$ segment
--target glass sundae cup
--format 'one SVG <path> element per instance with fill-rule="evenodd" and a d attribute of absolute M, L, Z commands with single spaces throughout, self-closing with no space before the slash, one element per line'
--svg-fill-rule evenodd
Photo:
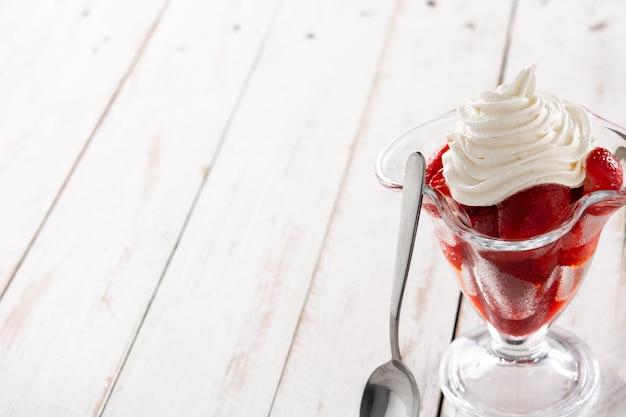
<path fill-rule="evenodd" d="M 486 323 L 487 329 L 478 329 L 456 339 L 447 349 L 440 366 L 440 385 L 445 396 L 455 407 L 472 416 L 574 416 L 593 399 L 599 387 L 599 371 L 597 363 L 587 345 L 568 331 L 551 327 L 554 320 L 574 296 L 590 266 L 602 229 L 611 215 L 626 203 L 626 190 L 596 191 L 584 196 L 571 205 L 561 221 L 551 231 L 524 240 L 510 240 L 486 236 L 473 229 L 465 210 L 453 200 L 427 185 L 424 189 L 424 208 L 433 220 L 440 246 L 445 257 L 457 273 L 461 290 Z M 402 189 L 404 167 L 409 154 L 417 150 L 428 156 L 445 143 L 446 133 L 453 128 L 458 120 L 457 112 L 453 111 L 404 133 L 383 150 L 377 162 L 376 173 L 380 183 L 391 189 Z M 597 144 L 609 150 L 619 158 L 623 166 L 626 153 L 626 130 L 588 111 Z"/>

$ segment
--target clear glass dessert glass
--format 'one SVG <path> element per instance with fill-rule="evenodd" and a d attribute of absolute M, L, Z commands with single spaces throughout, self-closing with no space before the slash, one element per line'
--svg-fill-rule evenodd
<path fill-rule="evenodd" d="M 552 322 L 574 296 L 590 265 L 603 227 L 608 219 L 617 209 L 626 204 L 626 190 L 597 191 L 584 196 L 571 206 L 562 222 L 547 233 L 523 240 L 498 239 L 483 235 L 473 229 L 462 207 L 429 186 L 424 186 L 424 206 L 433 221 L 442 252 L 457 273 L 461 290 L 487 324 L 487 329 L 478 329 L 456 339 L 447 349 L 440 366 L 440 385 L 445 396 L 455 407 L 472 416 L 574 416 L 593 399 L 599 387 L 599 368 L 591 352 L 584 342 L 565 330 L 551 327 Z M 457 112 L 453 111 L 404 133 L 383 150 L 377 162 L 376 173 L 380 183 L 389 188 L 401 190 L 405 164 L 409 154 L 418 150 L 427 157 L 445 143 L 446 133 L 454 128 L 458 120 Z M 614 153 L 624 163 L 626 156 L 626 130 L 588 111 L 598 144 Z"/>

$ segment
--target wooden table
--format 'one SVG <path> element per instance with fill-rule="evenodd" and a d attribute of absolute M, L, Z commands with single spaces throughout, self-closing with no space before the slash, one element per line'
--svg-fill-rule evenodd
<path fill-rule="evenodd" d="M 583 104 L 619 124 L 626 124 L 626 0 L 441 1 L 437 0 L 112 0 L 0 1 L 0 393 L 0 416 L 247 416 L 357 416 L 363 386 L 372 368 L 388 359 L 387 319 L 401 195 L 379 186 L 372 171 L 378 152 L 400 132 L 463 103 L 466 96 L 509 79 L 525 66 L 537 62 L 538 87 Z M 453 337 L 481 323 L 460 295 L 454 275 L 441 256 L 426 217 L 420 226 L 402 323 L 402 349 L 422 391 L 422 416 L 456 415 L 442 399 L 437 383 L 438 360 Z M 604 369 L 602 398 L 592 416 L 626 416 L 626 276 L 623 261 L 624 216 L 620 211 L 606 228 L 595 264 L 577 297 L 556 323 L 585 338 Z"/>

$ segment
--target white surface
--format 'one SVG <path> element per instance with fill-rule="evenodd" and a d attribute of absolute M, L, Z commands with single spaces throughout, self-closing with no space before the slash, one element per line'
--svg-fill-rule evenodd
<path fill-rule="evenodd" d="M 505 44 L 512 4 L 508 1 L 278 0 L 175 0 L 151 2 L 3 1 L 0 12 L 0 293 L 0 416 L 357 416 L 361 392 L 370 371 L 388 359 L 387 323 L 400 196 L 377 185 L 373 171 L 377 153 L 401 131 L 450 110 L 478 88 L 495 87 L 506 55 L 506 77 L 535 61 L 539 86 L 581 103 L 622 125 L 626 124 L 626 61 L 622 53 L 626 24 L 626 1 L 527 0 L 516 5 L 510 48 Z M 621 417 L 626 409 L 623 240 L 623 213 L 611 220 L 588 280 L 557 323 L 586 339 L 606 371 L 603 396 L 592 416 Z M 453 273 L 440 255 L 428 217 L 422 216 L 401 329 L 402 350 L 421 387 L 423 416 L 437 415 L 442 397 L 436 382 L 438 361 L 454 333 L 459 294 Z M 477 316 L 463 302 L 457 333 L 478 324 Z M 444 403 L 441 416 L 456 414 Z"/>

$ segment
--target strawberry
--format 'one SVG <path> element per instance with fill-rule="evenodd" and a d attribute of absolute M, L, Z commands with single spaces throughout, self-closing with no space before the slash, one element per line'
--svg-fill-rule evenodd
<path fill-rule="evenodd" d="M 570 188 L 557 184 L 541 184 L 521 191 L 509 197 L 498 204 L 498 228 L 500 237 L 507 239 L 526 239 L 546 232 L 556 225 L 570 204 Z"/>
<path fill-rule="evenodd" d="M 462 268 L 464 260 L 467 259 L 467 255 L 465 247 L 466 243 L 461 241 L 460 239 L 455 239 L 455 244 L 449 244 L 440 238 L 439 242 L 443 253 L 445 257 L 448 261 L 456 270 L 460 272 Z"/>
<path fill-rule="evenodd" d="M 443 167 L 442 156 L 449 148 L 447 143 L 436 150 L 428 159 L 425 174 L 425 182 L 434 189 L 439 191 L 446 196 L 450 197 L 450 192 L 443 175 Z"/>
<path fill-rule="evenodd" d="M 623 178 L 623 170 L 619 161 L 611 152 L 604 148 L 600 147 L 596 147 L 590 151 L 586 159 L 586 177 L 583 184 L 583 195 L 599 190 L 616 190 L 621 187 Z"/>
<path fill-rule="evenodd" d="M 491 268 L 509 276 L 528 282 L 535 284 L 540 284 L 544 283 L 550 278 L 552 271 L 557 267 L 558 255 L 555 242 L 545 246 L 527 251 L 511 251 L 487 250 L 481 251 L 481 256 L 488 262 L 492 264 Z M 503 275 L 501 279 L 506 279 Z M 512 282 L 511 285 L 516 285 Z"/>
<path fill-rule="evenodd" d="M 479 232 L 490 237 L 499 237 L 498 224 L 498 217 L 497 206 L 494 205 L 490 206 L 469 206 L 461 205 L 467 214 L 471 222 L 472 227 Z"/>
<path fill-rule="evenodd" d="M 585 216 L 579 220 L 570 232 L 569 232 L 558 241 L 559 247 L 559 265 L 568 266 L 576 267 L 581 265 L 590 258 L 594 253 L 599 240 L 604 221 L 594 216 Z"/>

